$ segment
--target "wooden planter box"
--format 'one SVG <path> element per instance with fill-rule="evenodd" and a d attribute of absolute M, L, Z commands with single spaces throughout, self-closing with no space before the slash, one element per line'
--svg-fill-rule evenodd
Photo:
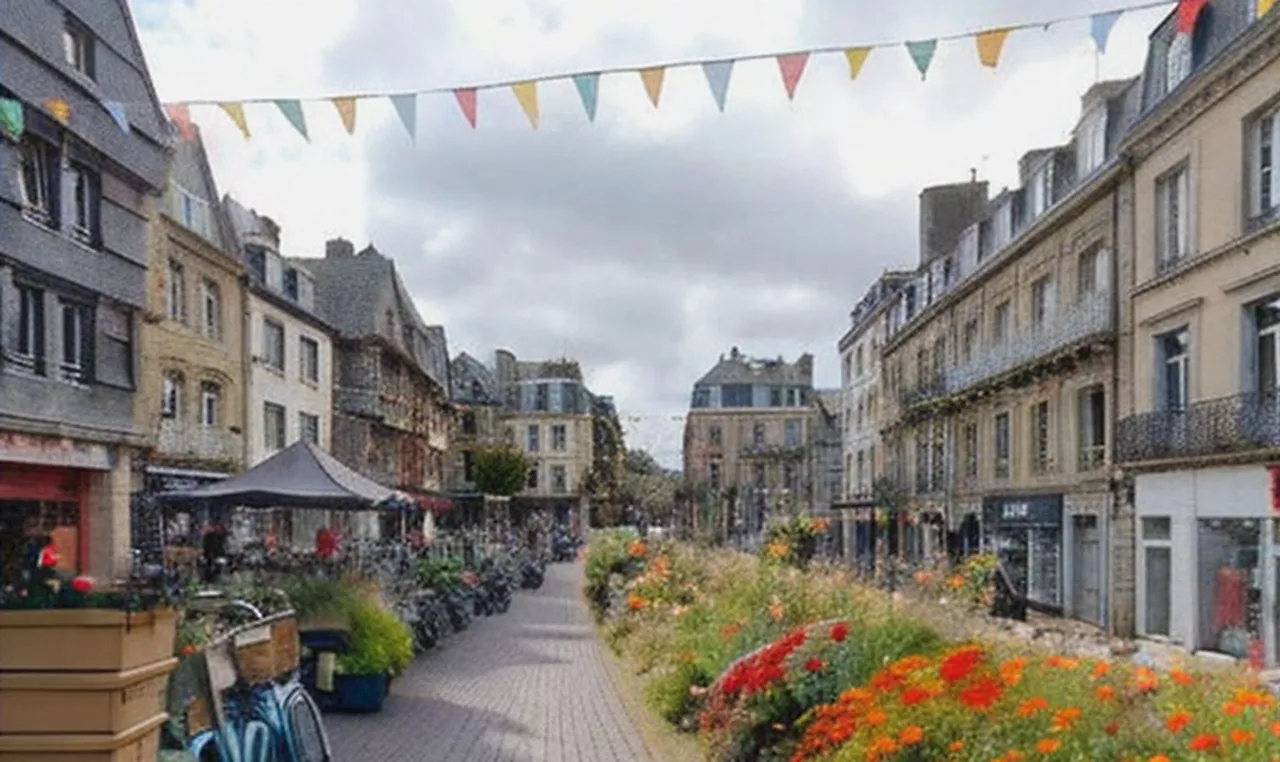
<path fill-rule="evenodd" d="M 0 672 L 18 671 L 67 672 L 121 672 L 172 658 L 176 632 L 176 612 L 168 609 L 129 613 L 113 610 L 74 609 L 62 610 L 0 611 Z"/>
<path fill-rule="evenodd" d="M 52 673 L 17 672 L 0 674 L 0 737 L 15 734 L 100 734 L 115 735 L 147 721 L 165 708 L 165 696 L 169 675 L 178 664 L 176 657 L 122 672 Z"/>
<path fill-rule="evenodd" d="M 114 734 L 98 734 L 0 735 L 0 762 L 156 762 L 159 755 L 160 728 L 168 718 L 167 714 L 160 713 L 124 731 Z"/>

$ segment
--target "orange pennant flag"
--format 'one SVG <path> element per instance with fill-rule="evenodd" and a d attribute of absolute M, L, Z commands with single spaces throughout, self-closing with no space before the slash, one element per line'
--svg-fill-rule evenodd
<path fill-rule="evenodd" d="M 354 133 L 356 118 L 356 98 L 351 96 L 333 97 L 331 101 L 340 115 L 341 120 L 345 128 L 349 135 Z"/>
<path fill-rule="evenodd" d="M 225 102 L 217 104 L 236 126 L 246 140 L 250 138 L 250 132 L 248 127 L 243 104 L 238 102 Z"/>
<path fill-rule="evenodd" d="M 856 80 L 859 75 L 861 70 L 871 51 L 871 47 L 858 47 L 845 50 L 844 53 L 849 66 L 850 76 L 850 80 Z"/>
<path fill-rule="evenodd" d="M 1005 28 L 985 31 L 976 35 L 976 44 L 979 58 L 982 65 L 988 68 L 997 68 L 1003 46 L 1011 30 Z"/>
<path fill-rule="evenodd" d="M 183 140 L 194 141 L 196 137 L 194 126 L 191 119 L 190 110 L 188 104 L 171 104 L 164 107 L 166 115 Z"/>
<path fill-rule="evenodd" d="M 1257 5 L 1257 16 L 1262 17 L 1271 11 L 1277 0 L 1258 0 Z"/>
<path fill-rule="evenodd" d="M 68 126 L 71 115 L 71 106 L 66 100 L 58 98 L 51 98 L 44 101 L 44 106 L 57 121 L 64 126 Z"/>
<path fill-rule="evenodd" d="M 659 66 L 639 70 L 639 73 L 650 101 L 656 109 L 659 104 L 660 97 L 663 85 L 665 73 L 665 67 Z"/>
<path fill-rule="evenodd" d="M 514 84 L 511 87 L 513 93 L 530 122 L 533 129 L 539 129 L 539 108 L 537 96 L 536 81 L 527 81 Z"/>

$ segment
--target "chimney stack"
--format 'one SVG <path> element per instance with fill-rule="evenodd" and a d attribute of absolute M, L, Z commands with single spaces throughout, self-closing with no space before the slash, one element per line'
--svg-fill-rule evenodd
<path fill-rule="evenodd" d="M 326 241 L 325 252 L 325 258 L 354 257 L 354 247 L 353 243 L 340 237 Z"/>

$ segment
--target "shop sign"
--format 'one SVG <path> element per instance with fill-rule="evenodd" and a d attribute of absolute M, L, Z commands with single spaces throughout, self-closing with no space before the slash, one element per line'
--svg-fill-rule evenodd
<path fill-rule="evenodd" d="M 999 525 L 1043 525 L 1059 526 L 1062 522 L 1063 497 L 1059 494 L 1014 497 L 988 498 L 984 500 L 984 519 L 988 524 Z"/>
<path fill-rule="evenodd" d="M 112 470 L 112 461 L 110 449 L 104 445 L 80 442 L 69 438 L 43 437 L 3 431 L 0 435 L 0 461 L 16 462 L 31 465 L 97 470 Z"/>

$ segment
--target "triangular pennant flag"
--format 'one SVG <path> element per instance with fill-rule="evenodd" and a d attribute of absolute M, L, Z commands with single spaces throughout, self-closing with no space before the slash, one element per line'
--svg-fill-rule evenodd
<path fill-rule="evenodd" d="M 533 129 L 538 129 L 539 123 L 539 112 L 537 96 L 536 82 L 532 80 L 513 84 L 511 89 L 522 109 L 528 118 Z"/>
<path fill-rule="evenodd" d="M 1208 4 L 1208 0 L 1180 0 L 1176 11 L 1177 21 L 1177 30 L 1181 33 L 1188 34 L 1192 32 L 1203 8 Z"/>
<path fill-rule="evenodd" d="M 1111 31 L 1122 14 L 1122 11 L 1110 11 L 1091 16 L 1091 34 L 1098 53 L 1105 54 Z"/>
<path fill-rule="evenodd" d="M 848 49 L 844 51 L 849 67 L 850 75 L 850 80 L 856 80 L 872 49 L 869 47 L 858 47 Z"/>
<path fill-rule="evenodd" d="M 19 140 L 25 131 L 25 116 L 22 103 L 16 99 L 0 98 L 0 132 L 8 136 L 15 141 Z"/>
<path fill-rule="evenodd" d="M 250 138 L 250 134 L 243 104 L 239 102 L 222 102 L 217 104 L 238 129 L 246 140 Z"/>
<path fill-rule="evenodd" d="M 794 99 L 795 90 L 803 73 L 810 55 L 808 52 L 778 55 L 776 58 L 789 101 Z"/>
<path fill-rule="evenodd" d="M 330 99 L 340 116 L 343 126 L 349 135 L 354 133 L 357 111 L 356 98 L 351 96 L 344 96 Z"/>
<path fill-rule="evenodd" d="M 185 104 L 171 104 L 164 107 L 166 115 L 182 140 L 191 141 L 195 140 L 195 132 L 191 119 L 189 106 Z"/>
<path fill-rule="evenodd" d="M 921 73 L 922 80 L 925 79 L 937 46 L 937 39 L 931 40 L 905 42 L 906 47 L 917 69 Z"/>
<path fill-rule="evenodd" d="M 1005 28 L 985 31 L 978 34 L 975 39 L 980 62 L 984 67 L 997 68 L 1003 46 L 1011 30 Z"/>
<path fill-rule="evenodd" d="M 124 133 L 128 134 L 130 131 L 130 125 L 125 104 L 121 102 L 113 101 L 107 101 L 102 104 L 116 123 Z"/>
<path fill-rule="evenodd" d="M 659 66 L 639 70 L 639 73 L 650 101 L 656 109 L 659 104 L 665 73 L 665 67 Z"/>
<path fill-rule="evenodd" d="M 1258 0 L 1257 5 L 1257 16 L 1260 17 L 1264 16 L 1272 10 L 1276 3 L 1276 0 Z"/>
<path fill-rule="evenodd" d="M 304 112 L 300 101 L 295 99 L 290 99 L 286 100 L 277 100 L 273 102 L 290 123 L 301 135 L 305 139 L 309 141 Z"/>
<path fill-rule="evenodd" d="M 572 76 L 574 83 L 590 122 L 594 122 L 597 113 L 599 73 L 586 73 Z"/>
<path fill-rule="evenodd" d="M 71 106 L 66 100 L 58 98 L 51 98 L 44 101 L 44 106 L 56 120 L 64 126 L 68 125 L 71 115 Z"/>
<path fill-rule="evenodd" d="M 416 129 L 417 95 L 412 93 L 389 96 L 392 104 L 399 118 L 412 140 L 416 140 Z"/>
<path fill-rule="evenodd" d="M 706 62 L 702 64 L 703 71 L 719 110 L 724 112 L 728 87 L 730 83 L 734 62 L 733 60 Z"/>
<path fill-rule="evenodd" d="M 477 93 L 475 88 L 463 88 L 454 90 L 455 97 L 465 117 L 472 128 L 476 128 L 477 124 Z"/>

